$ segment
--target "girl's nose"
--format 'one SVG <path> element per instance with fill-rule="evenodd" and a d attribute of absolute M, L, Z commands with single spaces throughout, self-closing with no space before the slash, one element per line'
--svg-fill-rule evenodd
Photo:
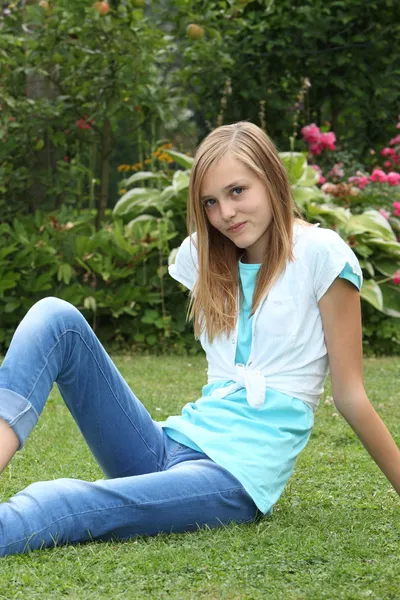
<path fill-rule="evenodd" d="M 229 201 L 227 202 L 220 201 L 220 212 L 222 219 L 228 222 L 231 219 L 236 215 L 236 209 L 232 202 Z"/>

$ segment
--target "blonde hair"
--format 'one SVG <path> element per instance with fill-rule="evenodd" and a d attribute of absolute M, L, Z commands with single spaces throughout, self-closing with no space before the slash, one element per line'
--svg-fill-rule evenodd
<path fill-rule="evenodd" d="M 303 222 L 302 216 L 293 198 L 286 170 L 272 141 L 259 127 L 249 122 L 242 121 L 232 124 L 219 127 L 210 132 L 200 145 L 195 155 L 190 177 L 187 217 L 187 227 L 189 236 L 197 231 L 197 250 L 199 270 L 198 278 L 190 294 L 187 319 L 193 320 L 195 337 L 199 338 L 201 333 L 205 331 L 210 342 L 221 333 L 229 334 L 234 330 L 239 313 L 239 281 L 238 260 L 244 251 L 210 224 L 200 197 L 200 192 L 203 179 L 208 169 L 227 154 L 240 161 L 265 183 L 271 201 L 272 220 L 268 229 L 265 256 L 258 272 L 251 313 L 253 315 L 262 299 L 285 268 L 287 260 L 294 260 L 292 249 L 292 234 L 295 215 Z"/>

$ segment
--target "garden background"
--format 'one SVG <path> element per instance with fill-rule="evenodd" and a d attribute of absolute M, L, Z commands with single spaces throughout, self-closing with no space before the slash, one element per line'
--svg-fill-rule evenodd
<path fill-rule="evenodd" d="M 337 231 L 358 256 L 365 277 L 361 295 L 365 389 L 396 441 L 400 439 L 398 388 L 400 341 L 400 57 L 400 4 L 393 0 L 201 0 L 108 0 L 26 0 L 0 3 L 0 353 L 5 354 L 17 325 L 34 302 L 50 294 L 72 302 L 88 319 L 126 381 L 157 421 L 179 412 L 188 399 L 195 399 L 206 378 L 206 359 L 185 320 L 188 293 L 166 271 L 186 234 L 185 212 L 191 159 L 200 140 L 215 126 L 243 119 L 256 123 L 274 138 L 290 176 L 294 197 L 306 220 Z M 111 598 L 326 600 L 396 599 L 399 595 L 399 497 L 337 411 L 328 378 L 310 442 L 296 464 L 295 472 L 271 517 L 252 524 L 117 542 L 65 546 L 0 560 L 0 599 Z M 92 481 L 104 477 L 54 385 L 40 419 L 22 452 L 18 452 L 0 478 L 0 501 L 5 501 L 34 481 L 71 477 Z"/>
<path fill-rule="evenodd" d="M 167 267 L 186 234 L 185 213 L 191 158 L 200 140 L 215 126 L 243 119 L 256 123 L 273 138 L 289 171 L 295 199 L 306 220 L 336 230 L 357 254 L 363 270 L 362 308 L 364 352 L 365 356 L 400 355 L 400 197 L 399 38 L 400 4 L 394 1 L 284 0 L 203 0 L 112 0 L 92 3 L 85 0 L 29 0 L 2 4 L 0 21 L 0 353 L 6 351 L 15 328 L 31 305 L 41 298 L 52 294 L 73 303 L 83 312 L 107 348 L 154 353 L 196 354 L 202 351 L 185 319 L 188 293 L 167 274 Z"/>

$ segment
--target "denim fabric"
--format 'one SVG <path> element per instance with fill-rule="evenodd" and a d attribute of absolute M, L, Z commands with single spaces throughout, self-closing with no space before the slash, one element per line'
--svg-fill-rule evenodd
<path fill-rule="evenodd" d="M 243 523 L 253 521 L 261 516 L 254 502 L 237 479 L 205 454 L 172 440 L 153 419 L 125 382 L 81 313 L 69 303 L 51 296 L 38 302 L 29 311 L 18 327 L 0 370 L 0 417 L 10 425 L 20 440 L 20 450 L 39 417 L 55 381 L 60 392 L 97 462 L 108 479 L 91 482 L 68 478 L 35 483 L 0 505 L 0 556 L 25 552 L 43 547 L 94 540 L 125 539 L 141 535 L 155 535 L 160 532 L 194 531 L 203 526 L 214 527 L 231 522 Z"/>

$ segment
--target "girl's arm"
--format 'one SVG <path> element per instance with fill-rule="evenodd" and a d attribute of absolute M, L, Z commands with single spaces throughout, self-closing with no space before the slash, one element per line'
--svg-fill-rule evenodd
<path fill-rule="evenodd" d="M 388 430 L 381 419 L 375 411 L 366 394 L 363 381 L 362 348 L 362 334 L 360 296 L 358 291 L 352 283 L 338 277 L 321 299 L 319 303 L 328 355 L 334 402 L 338 410 L 344 417 L 355 432 L 371 456 L 397 491 L 400 495 L 400 452 Z"/>

